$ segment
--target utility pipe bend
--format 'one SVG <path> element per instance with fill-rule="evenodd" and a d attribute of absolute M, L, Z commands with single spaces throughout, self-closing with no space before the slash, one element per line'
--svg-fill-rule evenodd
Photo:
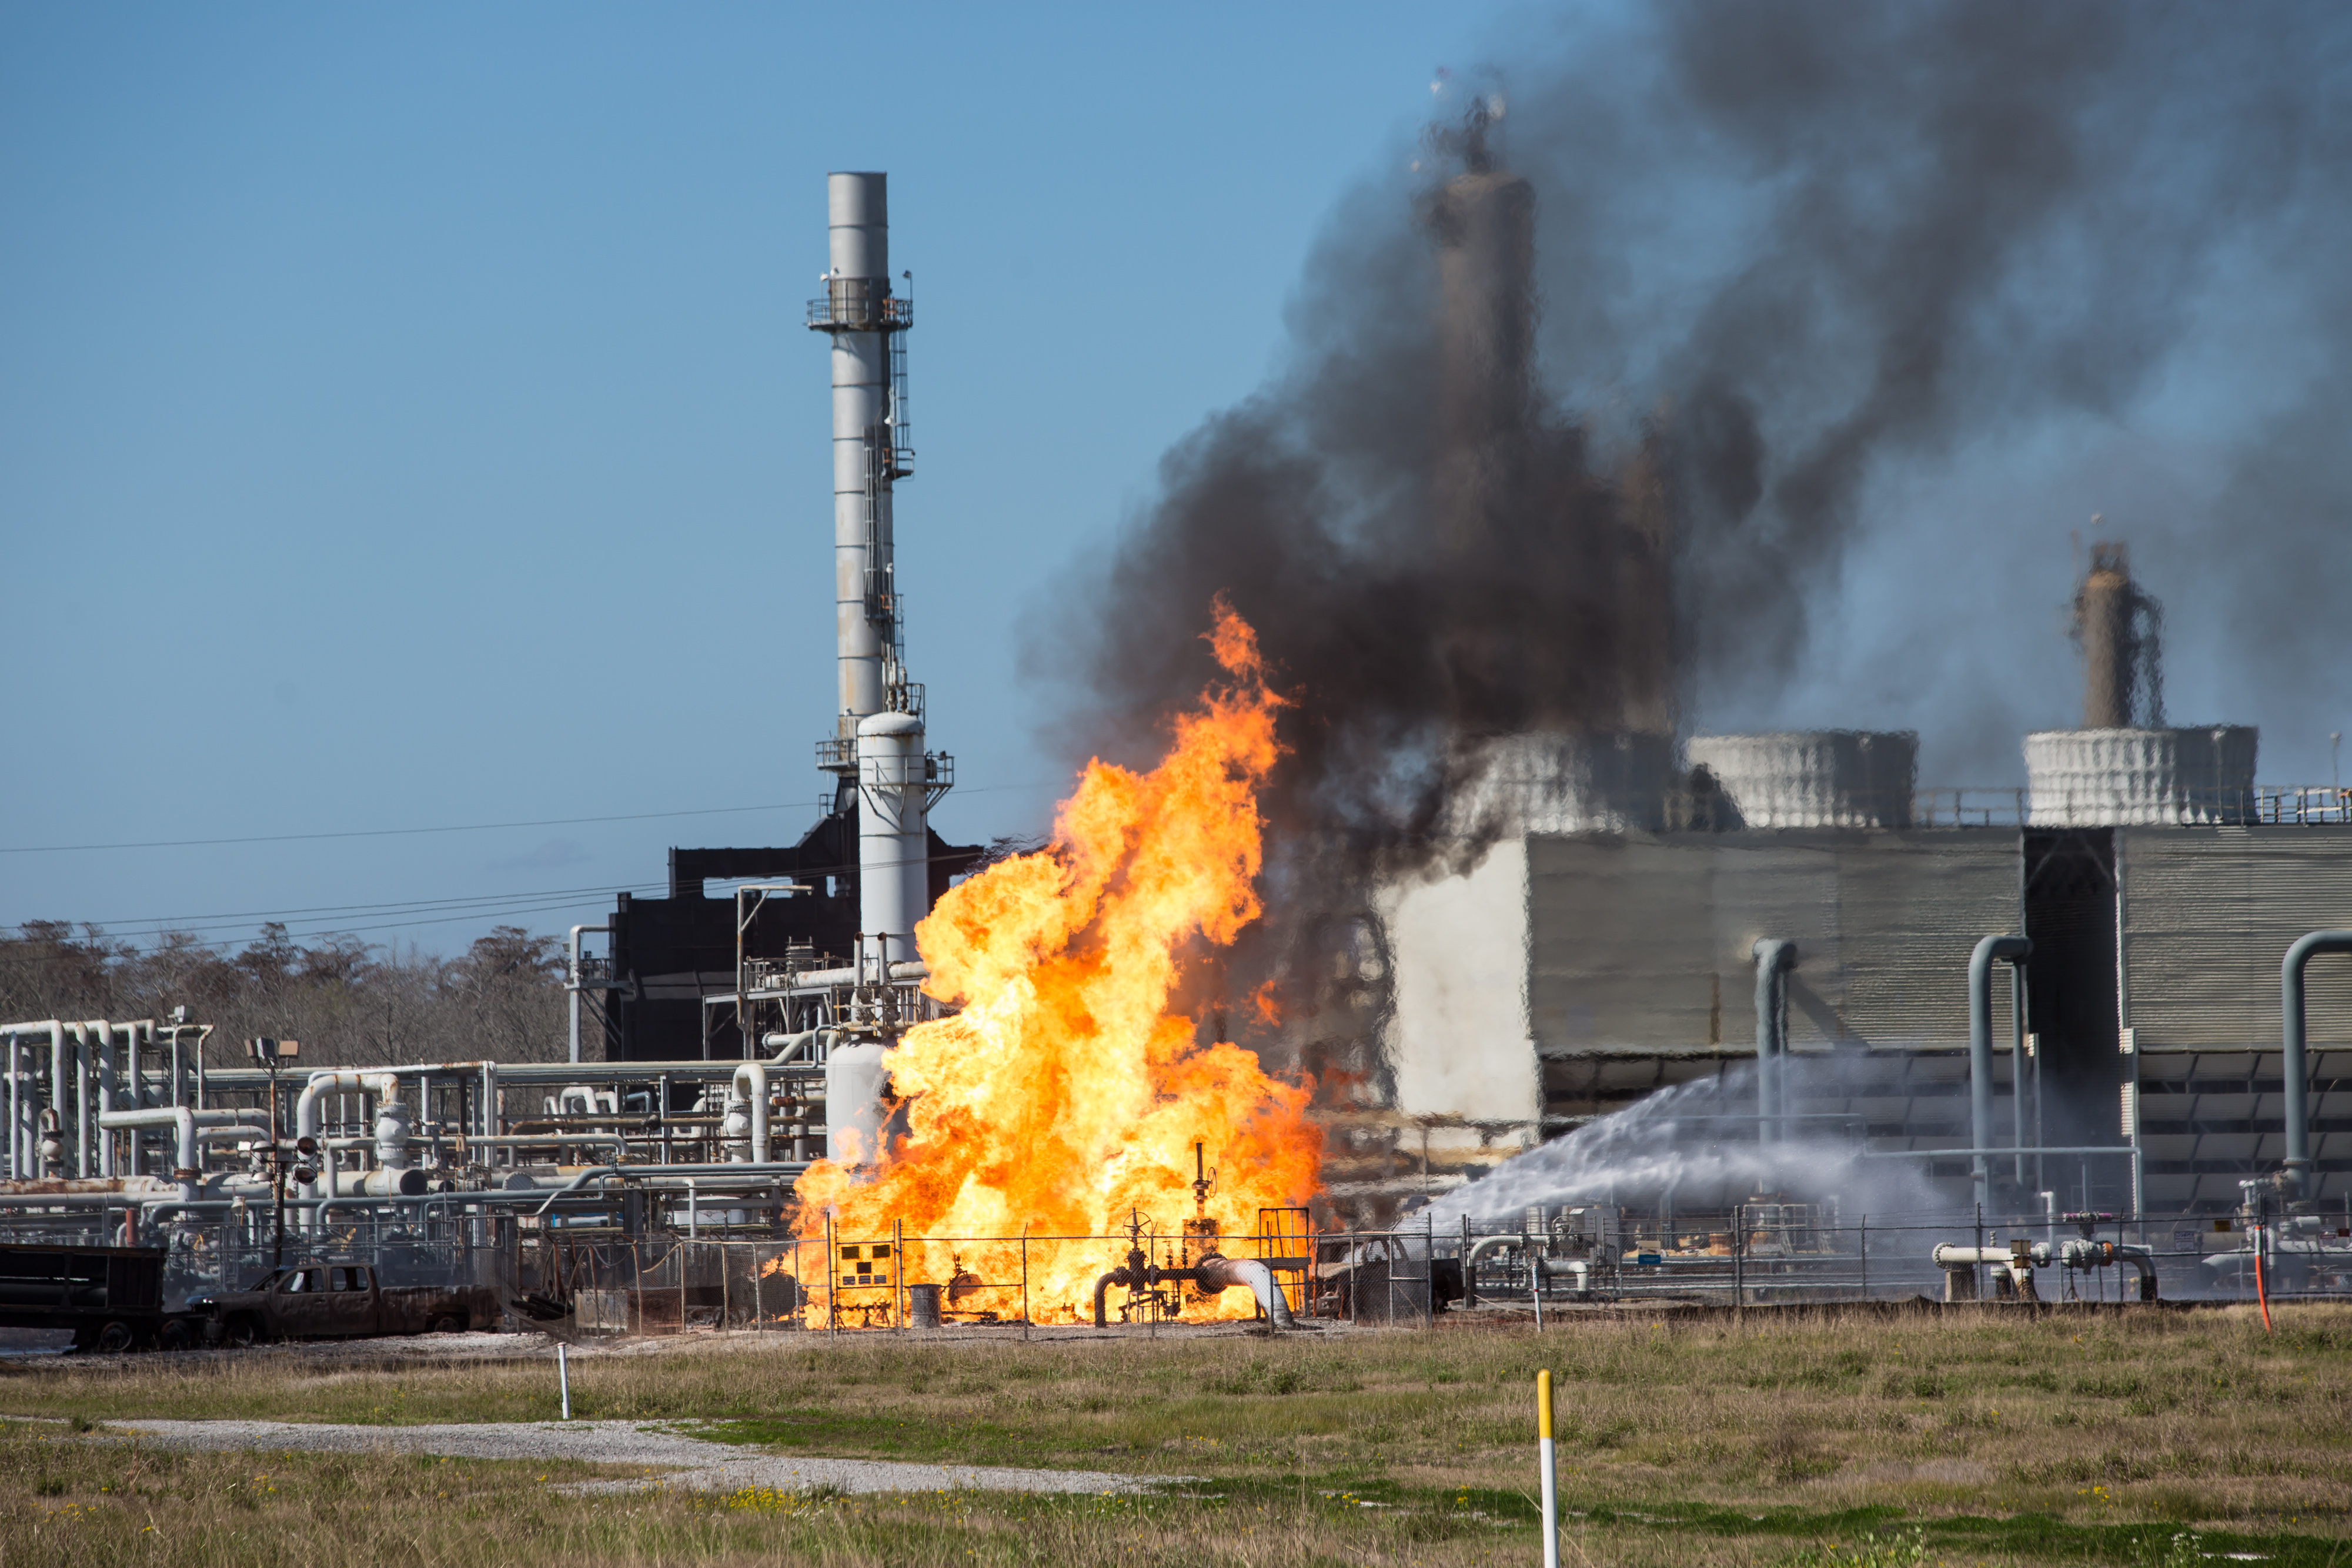
<path fill-rule="evenodd" d="M 842 1032 L 837 1028 L 825 1027 L 790 1034 L 772 1032 L 761 1037 L 761 1046 L 776 1051 L 767 1061 L 767 1064 L 772 1066 L 789 1063 L 821 1042 L 828 1051 Z"/>
<path fill-rule="evenodd" d="M 1990 935 L 1976 943 L 1969 964 L 1969 1047 L 1972 1174 L 1975 1201 L 1981 1207 L 1990 1207 L 1990 1183 L 1988 1152 L 1992 1146 L 1991 1019 L 1990 1003 L 1992 965 L 2000 961 L 2021 966 L 2033 951 L 2031 939 L 2016 935 Z"/>
<path fill-rule="evenodd" d="M 1478 1300 L 1475 1281 L 1475 1270 L 1478 1261 L 1488 1252 L 1509 1247 L 1524 1247 L 1532 1249 L 1536 1244 L 1534 1239 L 1523 1234 L 1502 1234 L 1475 1239 L 1464 1257 L 1465 1309 L 1475 1307 Z"/>
<path fill-rule="evenodd" d="M 107 1130 L 170 1127 L 175 1130 L 175 1157 L 179 1172 L 194 1174 L 199 1166 L 199 1145 L 204 1134 L 230 1135 L 247 1132 L 267 1134 L 266 1112 L 249 1109 L 215 1109 L 197 1111 L 184 1106 L 101 1112 L 99 1118 L 100 1127 Z"/>
<path fill-rule="evenodd" d="M 327 1070 L 312 1073 L 298 1096 L 296 1106 L 296 1136 L 319 1138 L 321 1128 L 320 1101 L 328 1092 L 362 1092 L 376 1095 L 380 1100 L 398 1097 L 399 1081 L 396 1072 L 379 1070 Z"/>
<path fill-rule="evenodd" d="M 2312 1196 L 2305 1009 L 2305 971 L 2311 957 L 2322 954 L 2352 954 L 2352 930 L 2313 930 L 2289 946 L 2282 961 L 2282 994 L 2285 1154 L 2282 1173 L 2291 1198 L 2306 1198 Z"/>
<path fill-rule="evenodd" d="M 740 1157 L 744 1164 L 765 1160 L 769 1150 L 769 1090 L 766 1064 L 757 1061 L 745 1061 L 737 1067 L 730 1083 L 730 1099 L 748 1098 L 750 1115 L 749 1142 Z"/>
<path fill-rule="evenodd" d="M 1297 1326 L 1282 1291 L 1269 1266 L 1261 1260 L 1227 1258 L 1212 1252 L 1202 1259 L 1194 1270 L 1196 1282 L 1203 1291 L 1219 1291 L 1235 1287 L 1250 1289 L 1275 1330 L 1290 1330 Z"/>
<path fill-rule="evenodd" d="M 1126 1287 L 1133 1283 L 1129 1269 L 1122 1267 L 1108 1271 L 1097 1278 L 1094 1290 L 1094 1308 L 1095 1326 L 1107 1329 L 1107 1297 L 1108 1290 L 1114 1286 Z"/>
<path fill-rule="evenodd" d="M 1787 1107 L 1786 975 L 1797 966 L 1796 943 L 1781 938 L 1759 938 L 1750 950 L 1756 964 L 1755 997 L 1759 1123 L 1759 1141 L 1779 1142 L 1782 1138 Z"/>
<path fill-rule="evenodd" d="M 1538 1259 L 1535 1263 L 1538 1273 L 1548 1280 L 1565 1274 L 1572 1280 L 1574 1291 L 1580 1296 L 1590 1296 L 1590 1262 L 1581 1259 L 1556 1260 Z"/>
<path fill-rule="evenodd" d="M 10 1041 L 8 1176 L 13 1179 L 37 1174 L 26 1168 L 35 1163 L 34 1149 L 24 1124 L 26 1091 L 32 1081 L 32 1070 L 18 1068 L 17 1056 L 26 1035 L 43 1033 L 50 1035 L 52 1064 L 61 1061 L 65 1025 L 62 1019 L 51 1019 L 0 1025 L 0 1035 Z"/>

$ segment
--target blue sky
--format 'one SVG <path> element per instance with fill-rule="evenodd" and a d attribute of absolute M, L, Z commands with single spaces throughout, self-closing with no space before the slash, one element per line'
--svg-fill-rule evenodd
<path fill-rule="evenodd" d="M 1411 148 L 1435 66 L 1478 54 L 1497 7 L 1351 5 L 1263 7 L 895 7 L 856 35 L 838 9 L 759 7 L 10 7 L 0 22 L 0 542 L 17 612 L 5 656 L 5 848 L 249 837 L 780 805 L 766 811 L 471 832 L 0 856 L 0 920 L 89 919 L 130 934 L 166 918 L 234 938 L 263 914 L 448 949 L 504 917 L 544 927 L 592 917 L 606 888 L 659 883 L 667 844 L 790 841 L 812 821 L 831 683 L 825 354 L 798 319 L 824 254 L 823 175 L 843 166 L 891 172 L 895 262 L 917 274 L 912 402 L 922 463 L 899 501 L 911 655 L 962 782 L 939 825 L 963 841 L 1041 828 L 1062 782 L 1015 665 L 1023 622 L 1054 613 L 1070 569 L 1149 494 L 1157 455 L 1204 413 L 1250 392 L 1278 353 L 1283 308 L 1318 225 L 1346 187 Z M 544 893 L 459 914 L 345 907 Z"/>
<path fill-rule="evenodd" d="M 920 462 L 898 507 L 910 657 L 961 781 L 936 822 L 960 841 L 1043 829 L 1067 775 L 1045 738 L 1058 687 L 1019 662 L 1142 507 L 1169 445 L 1266 381 L 1311 250 L 1352 191 L 1404 181 L 1438 68 L 1514 70 L 1622 15 L 1615 8 L 1355 4 L 892 8 L 853 36 L 840 10 L 769 6 L 8 7 L 0 17 L 0 546 L 12 611 L 0 666 L 0 921 L 95 921 L 136 940 L 166 923 L 237 942 L 265 918 L 449 951 L 501 920 L 555 929 L 663 881 L 667 845 L 790 842 L 814 819 L 832 690 L 827 361 L 801 313 L 824 258 L 824 174 L 835 167 L 890 172 L 894 265 L 915 271 L 912 409 Z M 2328 610 L 2343 570 L 2316 558 L 2288 627 L 2264 579 L 2211 570 L 2254 535 L 2266 432 L 2295 459 L 2331 445 L 2351 298 L 2308 257 L 2340 253 L 2347 210 L 2334 158 L 2317 158 L 2307 228 L 2274 224 L 2213 249 L 2174 348 L 2124 406 L 2005 431 L 1876 479 L 1797 678 L 1703 727 L 1849 725 L 1921 728 L 1926 784 L 2015 783 L 2019 730 L 2074 721 L 2063 606 L 2092 512 L 2117 520 L 2168 612 L 2168 685 L 2179 719 L 2261 722 L 2265 780 L 2326 781 L 2342 711 L 2346 622 Z M 1675 208 L 1687 236 L 1622 260 L 1633 308 L 1738 256 L 1729 202 Z M 2339 517 L 2352 488 L 2340 465 L 2279 512 Z"/>

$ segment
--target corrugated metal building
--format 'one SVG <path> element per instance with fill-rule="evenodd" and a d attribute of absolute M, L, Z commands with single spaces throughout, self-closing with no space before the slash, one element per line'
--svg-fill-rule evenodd
<path fill-rule="evenodd" d="M 1979 936 L 2021 929 L 2036 945 L 2026 976 L 2029 1087 L 2041 1086 L 2039 1133 L 2029 1092 L 2026 1133 L 2045 1145 L 2141 1145 L 2146 1213 L 2215 1212 L 2237 1203 L 2239 1180 L 2275 1170 L 2282 1152 L 2279 959 L 2294 938 L 2314 928 L 2352 925 L 2352 836 L 2338 810 L 2284 825 L 2034 826 L 2013 807 L 2005 824 L 1506 833 L 1467 873 L 1434 873 L 1390 887 L 1379 903 L 1391 993 L 1381 1030 L 1394 1092 L 1385 1115 L 1406 1155 L 1388 1166 L 1408 1185 L 1436 1191 L 1529 1144 L 1669 1084 L 1723 1075 L 1754 1058 L 1754 941 L 1793 939 L 1788 1027 L 1791 1051 L 1832 1068 L 1798 1075 L 1796 1113 L 1882 1148 L 1967 1146 L 1968 957 Z M 2352 1199 L 2352 962 L 2313 967 L 2309 1010 L 2318 1197 L 2325 1206 Z M 2073 1206 L 2126 1208 L 2132 1200 L 2126 1160 L 2047 1161 L 2038 1176 Z M 2000 1142 L 2014 1138 L 2009 981 L 1996 979 Z M 1917 821 L 1909 803 L 1880 819 Z"/>

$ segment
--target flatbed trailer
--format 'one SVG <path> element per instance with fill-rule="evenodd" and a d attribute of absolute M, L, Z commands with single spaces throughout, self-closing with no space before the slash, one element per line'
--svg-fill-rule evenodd
<path fill-rule="evenodd" d="M 169 1328 L 178 1327 L 174 1340 L 187 1336 L 187 1326 L 179 1315 L 165 1312 L 163 1302 L 163 1249 L 62 1245 L 0 1244 L 0 1326 L 72 1332 L 76 1349 L 119 1353 L 164 1343 Z"/>

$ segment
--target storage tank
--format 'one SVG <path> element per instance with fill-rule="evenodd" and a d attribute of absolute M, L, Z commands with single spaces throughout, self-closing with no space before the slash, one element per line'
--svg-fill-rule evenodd
<path fill-rule="evenodd" d="M 2218 726 L 2210 727 L 2111 728 L 2033 732 L 2025 737 L 2024 752 L 2029 779 L 2029 820 L 2034 826 L 2079 826 L 2230 824 L 2253 821 L 2258 729 L 2250 726 Z"/>
<path fill-rule="evenodd" d="M 1450 836 L 1475 841 L 1522 835 L 1658 831 L 1664 824 L 1665 799 L 1675 773 L 1673 741 L 1664 735 L 1625 732 L 1588 737 L 1557 732 L 1530 732 L 1493 737 L 1478 744 L 1451 795 L 1444 821 Z"/>
<path fill-rule="evenodd" d="M 1715 800 L 1714 821 L 1694 821 L 1693 827 L 1772 829 L 1839 827 L 1906 829 L 1911 825 L 1917 749 L 1916 733 L 1834 730 L 1775 732 L 1692 737 L 1686 747 L 1695 800 Z"/>

